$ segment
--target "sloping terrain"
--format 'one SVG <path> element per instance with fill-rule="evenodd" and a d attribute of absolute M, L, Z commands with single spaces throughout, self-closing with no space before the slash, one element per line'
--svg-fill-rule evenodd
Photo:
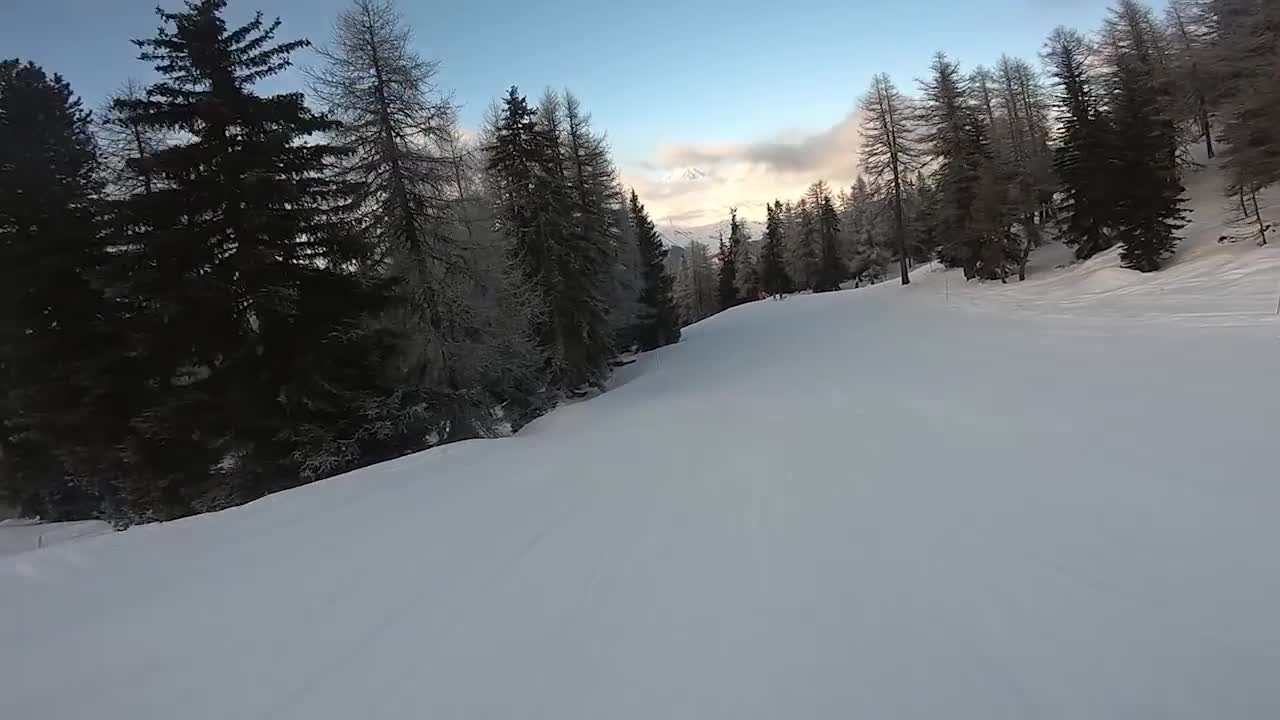
<path fill-rule="evenodd" d="M 66 719 L 391 718 L 697 719 L 732 718 L 1256 718 L 1280 716 L 1280 538 L 1276 414 L 1280 404 L 1280 322 L 1257 306 L 1280 267 L 1274 249 L 1193 242 L 1168 272 L 1137 278 L 1104 257 L 1014 285 L 962 286 L 953 274 L 919 272 L 917 283 L 746 305 L 691 327 L 682 343 L 641 357 L 600 397 L 557 410 L 514 438 L 443 447 L 217 513 L 0 558 L 0 718 Z"/>

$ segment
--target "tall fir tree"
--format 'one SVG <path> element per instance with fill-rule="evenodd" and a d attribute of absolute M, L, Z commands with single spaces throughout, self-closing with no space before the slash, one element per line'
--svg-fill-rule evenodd
<path fill-rule="evenodd" d="M 132 419 L 129 458 L 136 471 L 122 492 L 133 516 L 164 518 L 221 507 L 388 456 L 365 421 L 365 409 L 382 402 L 391 390 L 378 382 L 378 369 L 390 356 L 395 338 L 368 326 L 366 318 L 387 308 L 390 288 L 358 271 L 369 262 L 372 247 L 357 234 L 349 215 L 358 189 L 332 172 L 349 151 L 318 139 L 338 125 L 307 107 L 300 92 L 258 97 L 253 85 L 284 70 L 305 40 L 273 44 L 281 21 L 265 24 L 260 14 L 243 26 L 228 29 L 223 17 L 226 0 L 198 0 L 177 12 L 159 12 L 164 25 L 154 38 L 136 42 L 162 77 L 139 99 L 121 99 L 118 109 L 133 126 L 176 134 L 183 139 L 150 154 L 142 162 L 163 181 L 160 186 L 124 199 L 112 214 L 125 249 L 120 256 L 128 271 L 133 312 L 129 325 L 145 386 L 142 410 Z"/>
<path fill-rule="evenodd" d="M 1092 45 L 1080 32 L 1060 27 L 1053 32 L 1047 42 L 1044 56 L 1056 86 L 1056 102 L 1059 118 L 1053 164 L 1060 185 L 1059 220 L 1059 239 L 1075 249 L 1076 258 L 1085 259 L 1114 245 L 1114 183 L 1115 179 L 1114 132 L 1104 110 L 1095 72 Z"/>
<path fill-rule="evenodd" d="M 816 284 L 820 265 L 820 242 L 814 208 L 806 195 L 787 208 L 785 213 L 787 236 L 787 271 L 797 290 L 813 290 Z"/>
<path fill-rule="evenodd" d="M 504 99 L 491 128 L 486 169 L 495 200 L 498 228 L 509 240 L 512 254 L 526 280 L 535 288 L 545 311 L 534 329 L 547 358 L 547 373 L 552 388 L 575 394 L 584 387 L 602 385 L 614 351 L 608 300 L 614 294 L 609 286 L 615 280 L 613 251 L 619 241 L 620 191 L 604 140 L 590 130 L 589 120 L 572 97 L 564 98 L 549 92 L 535 111 L 514 86 Z"/>
<path fill-rule="evenodd" d="M 535 111 L 513 86 L 492 119 L 486 151 L 486 179 L 495 203 L 495 225 L 507 240 L 510 252 L 523 277 L 535 290 L 538 304 L 545 310 L 534 327 L 539 344 L 547 354 L 548 378 L 558 360 L 557 334 L 554 320 L 547 311 L 559 285 L 563 202 L 556 194 L 559 177 L 552 175 L 550 154 L 558 152 L 558 140 L 548 138 L 537 124 Z"/>
<path fill-rule="evenodd" d="M 923 84 L 924 97 L 920 117 L 931 153 L 937 165 L 938 183 L 936 208 L 932 214 L 935 235 L 941 240 L 938 257 L 946 266 L 963 268 L 966 278 L 1002 279 L 1007 276 L 1017 251 L 1011 237 L 1006 183 L 993 150 L 986 120 L 973 101 L 971 85 L 960 73 L 958 64 L 940 53 L 934 59 L 931 78 Z"/>
<path fill-rule="evenodd" d="M 759 260 L 759 280 L 762 290 L 769 295 L 780 295 L 791 291 L 791 282 L 787 274 L 783 256 L 785 240 L 782 215 L 783 209 L 781 202 L 776 200 L 771 204 L 767 205 L 765 234 Z"/>
<path fill-rule="evenodd" d="M 739 303 L 739 293 L 737 281 L 737 266 L 738 246 L 736 209 L 731 209 L 731 222 L 730 235 L 727 241 L 722 232 L 719 238 L 717 255 L 718 265 L 718 304 L 721 309 L 727 309 Z"/>
<path fill-rule="evenodd" d="M 1183 191 L 1178 165 L 1180 144 L 1165 38 L 1151 10 L 1133 0 L 1121 0 L 1108 17 L 1103 40 L 1106 51 L 1108 89 L 1115 139 L 1113 146 L 1117 164 L 1113 192 L 1115 229 L 1122 245 L 1121 258 L 1124 266 L 1146 272 L 1157 270 L 1176 247 L 1177 231 L 1186 224 Z"/>
<path fill-rule="evenodd" d="M 372 272 L 394 279 L 398 303 L 375 321 L 396 331 L 404 341 L 389 369 L 396 399 L 377 408 L 377 418 L 406 452 L 437 441 L 492 435 L 502 424 L 494 409 L 518 397 L 531 383 L 539 356 L 522 322 L 517 281 L 483 246 L 491 241 L 469 217 L 478 206 L 468 178 L 473 173 L 457 141 L 453 105 L 435 89 L 436 64 L 421 57 L 412 47 L 412 33 L 390 0 L 358 0 L 339 16 L 332 43 L 319 51 L 326 64 L 308 71 L 313 91 L 331 115 L 342 122 L 334 135 L 354 152 L 343 165 L 346 176 L 359 188 L 356 208 L 362 236 L 377 244 L 377 262 Z"/>
<path fill-rule="evenodd" d="M 110 254 L 97 219 L 99 201 L 98 159 L 89 116 L 65 80 L 33 64 L 12 60 L 0 62 L 0 500 L 32 516 L 56 519 L 94 516 L 102 509 L 101 474 L 117 441 L 121 410 L 132 391 L 127 374 L 112 376 L 112 356 L 123 352 L 108 322 L 114 312 L 100 286 Z"/>
<path fill-rule="evenodd" d="M 885 212 L 894 206 L 896 194 L 892 192 L 875 193 L 864 176 L 859 176 L 849 191 L 843 194 L 841 212 L 842 216 L 841 227 L 845 239 L 844 246 L 849 262 L 849 272 L 857 287 L 864 283 L 875 283 L 882 279 L 894 254 L 894 249 L 889 240 L 896 244 L 896 212 Z M 882 230 L 886 222 L 885 214 L 893 215 L 887 220 L 892 229 L 887 233 Z M 904 196 L 904 226 L 905 222 L 907 198 Z"/>
<path fill-rule="evenodd" d="M 712 315 L 718 311 L 718 283 L 710 252 L 706 245 L 695 240 L 689 243 L 684 261 L 676 280 L 676 297 L 680 307 L 680 317 L 685 324 L 692 324 Z"/>
<path fill-rule="evenodd" d="M 628 208 L 638 247 L 642 272 L 642 286 L 639 297 L 641 310 L 634 336 L 641 350 L 646 351 L 677 342 L 680 337 L 680 324 L 674 297 L 674 280 L 666 270 L 667 251 L 647 211 L 633 189 L 630 196 Z"/>
<path fill-rule="evenodd" d="M 735 257 L 736 285 L 740 301 L 747 302 L 759 298 L 760 288 L 756 247 L 756 242 L 746 221 L 738 219 L 736 228 L 737 242 L 732 244 L 735 248 Z M 731 239 L 734 235 L 733 228 L 731 222 Z"/>
<path fill-rule="evenodd" d="M 563 324 L 568 356 L 569 383 L 602 387 L 615 351 L 610 325 L 614 257 L 621 235 L 619 221 L 627 208 L 605 138 L 592 130 L 589 117 L 574 94 L 567 91 L 560 96 L 550 95 L 550 102 L 559 102 L 565 114 L 561 142 L 564 148 L 563 158 L 570 187 L 568 207 L 571 219 L 562 278 L 565 282 L 555 311 Z"/>
<path fill-rule="evenodd" d="M 827 292 L 839 289 L 847 274 L 847 270 L 840 252 L 840 227 L 838 214 L 830 190 L 824 181 L 817 181 L 810 188 L 807 194 L 808 204 L 814 208 L 814 225 L 818 243 L 818 260 L 813 287 L 815 292 Z"/>
<path fill-rule="evenodd" d="M 1158 114 L 1159 100 L 1155 95 L 1149 76 L 1139 63 L 1122 59 L 1114 72 L 1112 99 L 1117 142 L 1123 149 L 1117 175 L 1121 191 L 1113 212 L 1117 231 L 1122 246 L 1121 257 L 1124 266 L 1145 272 L 1156 271 L 1176 247 L 1178 230 L 1186 225 L 1183 192 L 1176 161 L 1176 129 L 1171 120 Z"/>
<path fill-rule="evenodd" d="M 643 291 L 645 265 L 641 258 L 639 231 L 634 222 L 629 199 L 625 207 L 620 210 L 618 221 L 619 234 L 612 260 L 613 272 L 612 293 L 606 302 L 610 308 L 610 322 L 615 346 L 621 351 L 628 351 L 638 346 L 635 332 L 639 329 L 645 309 L 640 302 L 640 296 Z M 672 257 L 663 246 L 666 262 L 673 277 L 679 266 L 679 258 Z"/>

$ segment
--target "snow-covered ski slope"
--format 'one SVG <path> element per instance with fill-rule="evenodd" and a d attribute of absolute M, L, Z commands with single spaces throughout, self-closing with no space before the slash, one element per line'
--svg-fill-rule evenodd
<path fill-rule="evenodd" d="M 1108 257 L 1064 270 L 1044 270 L 1024 286 L 963 286 L 954 274 L 920 272 L 910 288 L 892 286 L 743 306 L 688 329 L 686 340 L 623 369 L 615 390 L 546 416 L 515 438 L 447 446 L 221 512 L 0 559 L 0 718 L 121 720 L 425 718 L 591 720 L 1135 718 L 1280 718 L 1280 379 L 1280 320 L 1265 315 L 1280 281 L 1280 249 L 1198 242 L 1165 274 L 1121 277 Z"/>

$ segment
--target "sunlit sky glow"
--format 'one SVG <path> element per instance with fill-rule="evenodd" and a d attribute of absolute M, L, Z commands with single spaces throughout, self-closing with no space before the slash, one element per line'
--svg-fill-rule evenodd
<path fill-rule="evenodd" d="M 815 0 L 806 3 L 663 0 L 635 3 L 588 1 L 469 0 L 465 2 L 401 1 L 423 55 L 440 60 L 440 87 L 453 92 L 464 127 L 478 128 L 489 103 L 513 83 L 532 96 L 548 86 L 572 88 L 592 114 L 597 128 L 607 132 L 624 179 L 638 189 L 659 220 L 694 225 L 719 220 L 733 204 L 755 218 L 769 198 L 797 196 L 809 182 L 822 178 L 840 186 L 854 178 L 857 140 L 854 106 L 875 72 L 889 72 L 903 88 L 913 91 L 935 51 L 944 50 L 968 67 L 993 63 L 1002 52 L 1034 59 L 1050 29 L 1060 24 L 1091 30 L 1099 26 L 1110 0 L 902 0 L 898 2 Z M 65 76 L 91 107 L 128 78 L 147 79 L 149 71 L 128 39 L 150 35 L 156 27 L 155 0 L 0 0 L 0 54 L 33 60 Z M 283 19 L 281 39 L 305 37 L 321 43 L 347 0 L 229 0 L 231 21 L 247 19 L 255 9 Z M 294 75 L 276 80 L 273 90 L 301 83 Z M 702 171 L 700 179 L 685 179 L 689 167 Z M 159 0 L 166 9 L 178 6 L 176 0 Z"/>

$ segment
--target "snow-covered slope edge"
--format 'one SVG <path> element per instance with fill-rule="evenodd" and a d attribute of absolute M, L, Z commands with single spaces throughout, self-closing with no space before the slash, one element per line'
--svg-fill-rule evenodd
<path fill-rule="evenodd" d="M 1222 196 L 1222 177 L 1214 162 L 1186 177 L 1191 224 L 1183 230 L 1177 253 L 1160 272 L 1145 274 L 1121 268 L 1118 247 L 1083 262 L 1074 262 L 1070 249 L 1054 244 L 1033 252 L 1028 281 L 1021 283 L 965 283 L 959 271 L 944 272 L 936 267 L 917 269 L 915 292 L 936 296 L 957 306 L 973 309 L 1005 310 L 1104 322 L 1118 319 L 1210 327 L 1277 324 L 1280 310 L 1280 233 L 1273 229 L 1267 246 L 1259 247 L 1254 241 L 1218 242 L 1224 235 L 1233 236 L 1231 202 Z M 1260 195 L 1262 216 L 1280 227 L 1280 189 L 1273 188 Z"/>

